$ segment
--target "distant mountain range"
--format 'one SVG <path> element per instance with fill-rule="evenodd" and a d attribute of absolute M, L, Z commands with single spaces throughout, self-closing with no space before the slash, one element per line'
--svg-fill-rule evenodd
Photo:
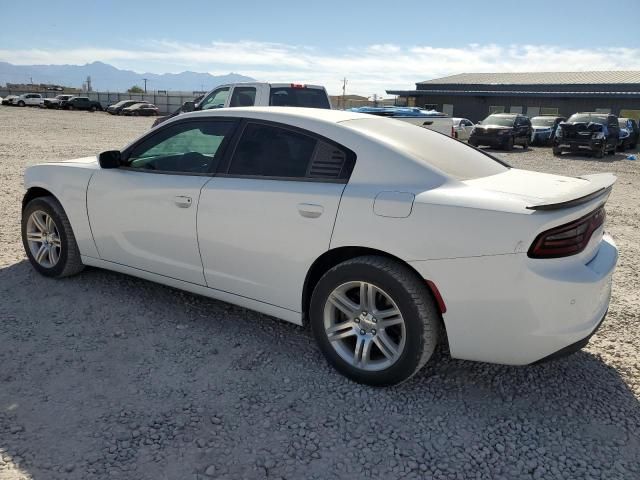
<path fill-rule="evenodd" d="M 140 73 L 129 70 L 121 70 L 108 64 L 96 61 L 85 65 L 15 65 L 0 61 L 0 85 L 4 85 L 8 82 L 23 84 L 29 83 L 40 84 L 52 84 L 70 87 L 80 88 L 90 75 L 93 91 L 125 91 L 134 85 L 144 86 L 143 78 L 147 78 L 147 87 L 148 91 L 161 90 L 182 91 L 186 92 L 204 90 L 208 90 L 218 85 L 226 83 L 254 81 L 249 77 L 233 73 L 217 76 L 206 73 L 202 73 L 187 71 L 176 74 L 168 73 L 164 74 Z"/>

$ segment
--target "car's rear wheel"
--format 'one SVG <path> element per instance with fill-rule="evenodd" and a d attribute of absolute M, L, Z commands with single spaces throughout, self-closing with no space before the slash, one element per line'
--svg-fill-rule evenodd
<path fill-rule="evenodd" d="M 96 110 L 96 106 L 94 106 L 92 105 L 89 109 L 90 112 L 95 112 Z"/>
<path fill-rule="evenodd" d="M 393 260 L 376 256 L 362 256 L 344 262 L 331 269 L 320 279 L 313 292 L 310 308 L 311 327 L 321 350 L 329 362 L 341 373 L 357 382 L 377 386 L 392 385 L 405 381 L 415 374 L 430 358 L 438 342 L 440 318 L 426 283 L 407 267 Z"/>
<path fill-rule="evenodd" d="M 25 251 L 33 267 L 43 275 L 51 277 L 66 277 L 80 272 L 84 267 L 81 261 L 80 253 L 68 218 L 61 205 L 54 197 L 48 196 L 37 198 L 28 203 L 22 214 L 22 238 Z"/>
<path fill-rule="evenodd" d="M 19 107 L 25 107 L 26 105 L 24 101 L 19 101 L 18 104 Z"/>

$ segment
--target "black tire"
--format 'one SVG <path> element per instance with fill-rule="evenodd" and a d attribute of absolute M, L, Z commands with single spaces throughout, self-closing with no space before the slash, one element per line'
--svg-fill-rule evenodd
<path fill-rule="evenodd" d="M 554 146 L 552 149 L 553 155 L 557 157 L 560 157 L 562 153 L 560 149 Z"/>
<path fill-rule="evenodd" d="M 19 101 L 17 105 L 20 107 L 25 107 L 26 105 L 24 101 Z"/>
<path fill-rule="evenodd" d="M 70 105 L 66 108 L 71 111 L 74 110 L 74 106 L 72 105 Z"/>
<path fill-rule="evenodd" d="M 596 151 L 594 151 L 593 155 L 595 158 L 602 159 L 604 156 L 606 152 L 606 143 L 603 143 L 600 149 Z"/>
<path fill-rule="evenodd" d="M 523 146 L 523 150 L 527 150 L 529 147 L 529 139 L 527 138 L 525 138 L 524 142 L 522 148 Z"/>
<path fill-rule="evenodd" d="M 474 141 L 468 140 L 467 143 L 472 146 L 477 148 L 478 144 Z"/>
<path fill-rule="evenodd" d="M 96 106 L 94 106 L 92 105 L 89 109 L 89 111 L 93 113 L 94 112 L 97 110 Z"/>
<path fill-rule="evenodd" d="M 28 203 L 24 209 L 22 215 L 22 228 L 21 228 L 23 244 L 26 254 L 35 270 L 45 276 L 49 277 L 60 278 L 75 275 L 84 269 L 74 234 L 67 216 L 58 200 L 51 196 L 45 196 L 36 198 Z M 55 223 L 60 237 L 61 249 L 59 258 L 56 264 L 52 268 L 47 268 L 39 264 L 34 257 L 29 246 L 26 233 L 28 220 L 31 214 L 38 210 L 42 211 L 50 216 Z"/>
<path fill-rule="evenodd" d="M 438 343 L 441 321 L 440 315 L 425 281 L 421 279 L 408 267 L 390 259 L 377 256 L 361 256 L 341 263 L 330 270 L 320 279 L 312 294 L 309 316 L 312 330 L 320 349 L 330 364 L 345 376 L 359 383 L 375 386 L 385 386 L 398 384 L 409 379 L 423 367 L 432 355 Z M 391 297 L 401 312 L 405 325 L 405 340 L 403 349 L 395 362 L 383 370 L 371 371 L 356 367 L 342 358 L 336 351 L 327 337 L 324 324 L 324 309 L 330 294 L 339 286 L 348 282 L 365 282 L 370 283 L 381 289 Z"/>
<path fill-rule="evenodd" d="M 504 145 L 504 149 L 505 151 L 509 151 L 513 150 L 514 144 L 514 139 L 513 137 L 509 137 L 508 142 Z"/>

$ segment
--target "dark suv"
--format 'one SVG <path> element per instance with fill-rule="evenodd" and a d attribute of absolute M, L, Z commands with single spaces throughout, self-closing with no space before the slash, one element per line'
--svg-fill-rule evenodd
<path fill-rule="evenodd" d="M 60 104 L 60 108 L 68 110 L 87 110 L 93 112 L 97 110 L 102 111 L 103 109 L 100 103 L 96 101 L 91 100 L 87 97 L 72 97 L 67 100 L 61 101 Z"/>
<path fill-rule="evenodd" d="M 469 145 L 476 146 L 484 145 L 507 150 L 511 150 L 515 144 L 520 145 L 525 149 L 528 147 L 532 132 L 532 127 L 529 118 L 521 114 L 509 113 L 491 114 L 476 126 L 472 131 L 468 141 Z"/>
<path fill-rule="evenodd" d="M 640 129 L 638 123 L 635 119 L 625 118 L 619 118 L 619 124 L 620 128 L 624 128 L 629 131 L 629 135 L 623 142 L 620 146 L 623 151 L 627 148 L 636 149 L 640 135 Z"/>
<path fill-rule="evenodd" d="M 618 119 L 615 115 L 595 112 L 574 113 L 566 122 L 559 123 L 553 145 L 553 154 L 558 157 L 564 152 L 588 152 L 597 158 L 601 158 L 607 153 L 614 154 L 619 143 L 620 131 Z"/>

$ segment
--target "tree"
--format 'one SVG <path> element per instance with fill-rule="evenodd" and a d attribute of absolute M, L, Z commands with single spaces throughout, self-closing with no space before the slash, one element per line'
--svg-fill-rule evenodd
<path fill-rule="evenodd" d="M 130 88 L 129 88 L 127 92 L 130 93 L 144 93 L 144 91 L 140 86 L 136 85 L 135 85 Z"/>

